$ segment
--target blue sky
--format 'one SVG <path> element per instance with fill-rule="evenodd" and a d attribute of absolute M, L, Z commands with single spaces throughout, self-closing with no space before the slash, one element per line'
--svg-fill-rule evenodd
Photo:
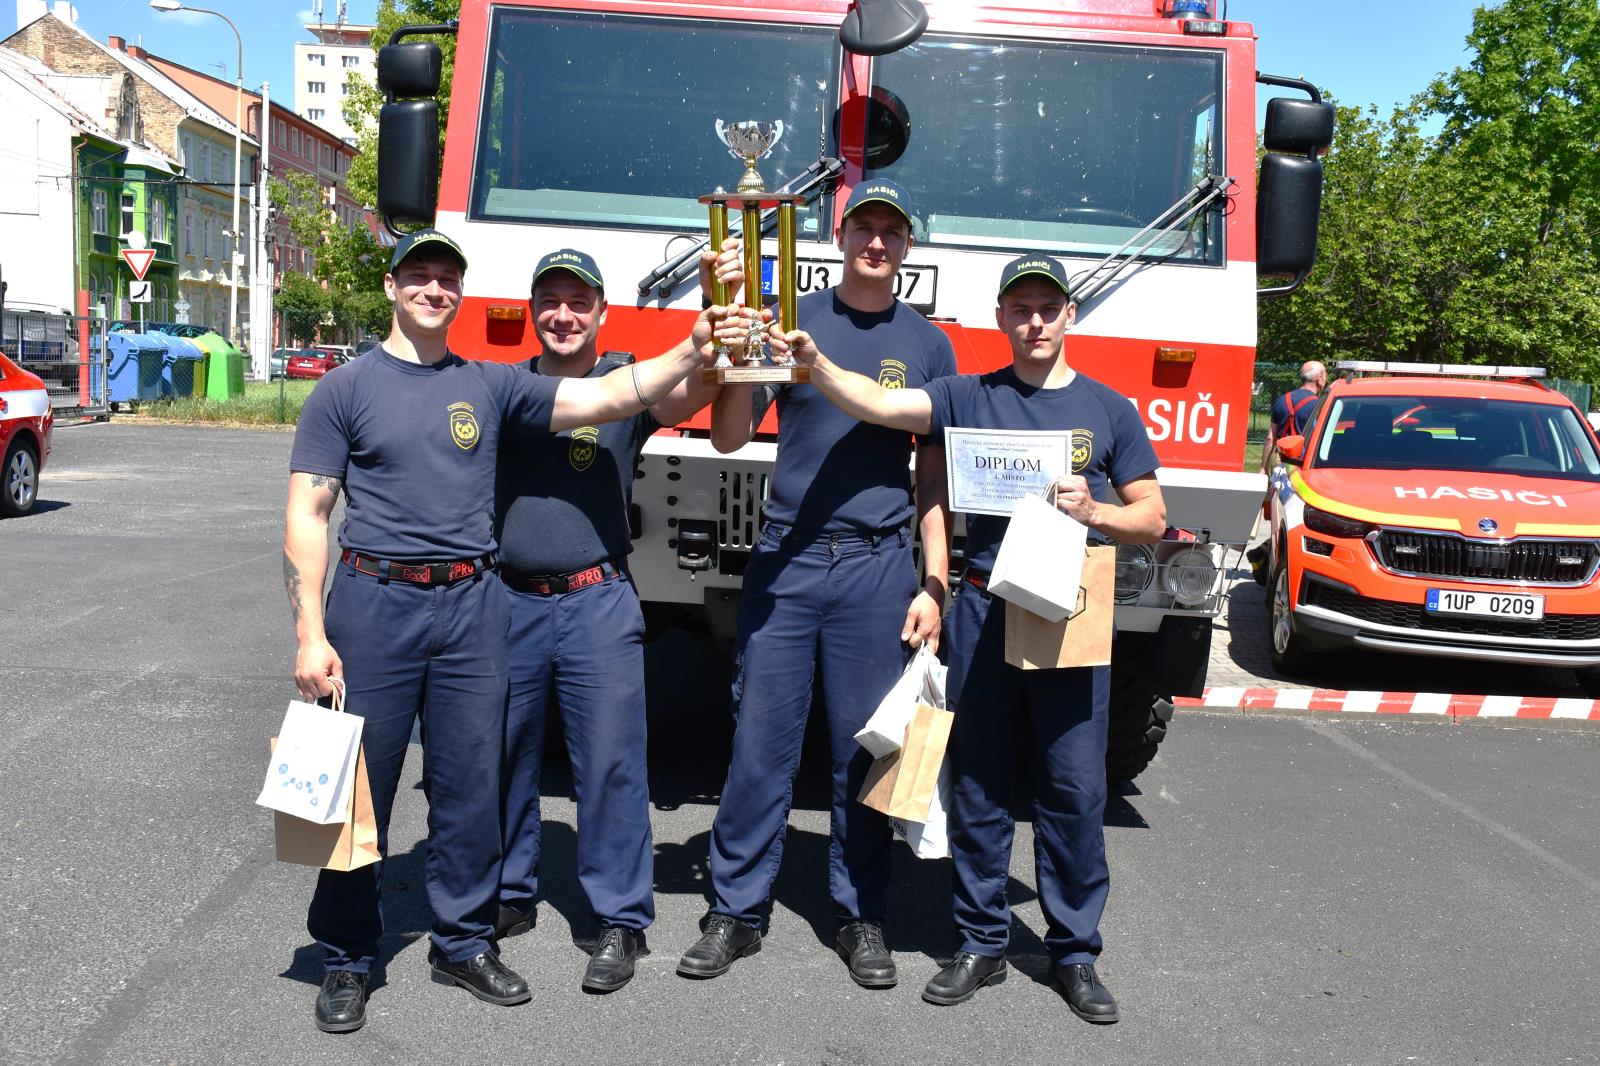
<path fill-rule="evenodd" d="M 1464 43 L 1476 2 L 1468 0 L 1227 0 L 1229 18 L 1253 23 L 1261 39 L 1257 64 L 1264 72 L 1302 76 L 1329 89 L 1344 104 L 1377 104 L 1382 113 L 1426 87 L 1432 76 L 1466 62 Z M 102 41 L 110 34 L 121 35 L 161 55 L 231 80 L 236 45 L 230 31 L 215 17 L 185 13 L 161 14 L 150 10 L 147 0 L 78 0 L 79 25 Z M 292 105 L 292 44 L 309 38 L 300 27 L 310 16 L 311 0 L 195 0 L 227 13 L 237 23 L 245 42 L 244 74 L 250 88 L 270 79 L 275 100 Z M 374 16 L 378 0 L 349 0 L 350 22 L 369 22 Z M 16 26 L 15 0 L 0 0 L 0 29 L 8 33 Z M 326 0 L 327 17 L 331 21 L 337 0 Z"/>

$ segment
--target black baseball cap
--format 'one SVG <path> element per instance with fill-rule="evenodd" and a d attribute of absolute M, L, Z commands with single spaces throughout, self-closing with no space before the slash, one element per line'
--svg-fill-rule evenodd
<path fill-rule="evenodd" d="M 404 259 L 419 249 L 438 245 L 449 251 L 458 259 L 463 273 L 467 268 L 467 261 L 464 253 L 456 241 L 437 229 L 425 228 L 407 233 L 396 245 L 390 261 L 389 271 L 392 275 Z"/>
<path fill-rule="evenodd" d="M 911 226 L 915 227 L 915 213 L 909 192 L 896 182 L 886 179 L 872 179 L 861 183 L 855 187 L 846 203 L 843 217 L 847 217 L 866 203 L 883 203 L 901 213 Z"/>
<path fill-rule="evenodd" d="M 604 289 L 603 280 L 600 270 L 592 257 L 583 252 L 568 248 L 564 248 L 548 254 L 539 260 L 533 273 L 530 289 L 535 286 L 543 275 L 552 270 L 566 270 L 576 275 L 579 279 L 603 293 Z"/>
<path fill-rule="evenodd" d="M 1022 256 L 1007 263 L 1002 269 L 997 299 L 1014 283 L 1024 277 L 1034 275 L 1046 278 L 1058 286 L 1069 299 L 1071 295 L 1069 279 L 1062 264 L 1052 257 L 1037 253 Z"/>

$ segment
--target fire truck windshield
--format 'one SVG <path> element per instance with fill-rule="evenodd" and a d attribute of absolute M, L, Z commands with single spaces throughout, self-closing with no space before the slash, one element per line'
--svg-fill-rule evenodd
<path fill-rule="evenodd" d="M 874 61 L 875 91 L 896 99 L 912 132 L 900 157 L 872 173 L 892 178 L 911 189 L 928 217 L 918 239 L 936 245 L 1010 249 L 1047 249 L 1079 255 L 1108 254 L 1170 206 L 1207 174 L 1223 173 L 1221 108 L 1223 57 L 1219 50 L 1099 45 L 928 35 L 911 47 Z M 1147 250 L 1148 258 L 1217 264 L 1223 260 L 1221 217 L 1202 211 L 1189 229 L 1169 235 Z"/>
<path fill-rule="evenodd" d="M 472 191 L 472 217 L 487 220 L 571 223 L 705 231 L 708 213 L 696 200 L 720 185 L 732 191 L 744 169 L 715 135 L 714 121 L 782 121 L 786 130 L 775 148 L 758 166 L 771 190 L 835 149 L 832 120 L 837 92 L 837 41 L 831 27 L 638 17 L 607 13 L 494 8 Z M 802 235 L 816 236 L 820 205 L 816 200 L 800 218 Z"/>

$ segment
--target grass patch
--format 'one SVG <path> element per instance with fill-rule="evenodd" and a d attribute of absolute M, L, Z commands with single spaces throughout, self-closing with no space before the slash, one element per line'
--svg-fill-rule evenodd
<path fill-rule="evenodd" d="M 137 416 L 163 420 L 249 425 L 296 424 L 303 404 L 317 382 L 310 380 L 288 380 L 269 382 L 246 381 L 243 395 L 225 401 L 202 397 L 180 398 L 143 403 L 138 406 Z"/>

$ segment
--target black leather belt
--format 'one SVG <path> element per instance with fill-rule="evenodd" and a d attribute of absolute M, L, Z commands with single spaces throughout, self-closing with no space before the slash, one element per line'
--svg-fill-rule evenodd
<path fill-rule="evenodd" d="M 426 586 L 447 585 L 476 577 L 493 568 L 494 560 L 492 555 L 466 560 L 413 564 L 384 560 L 351 550 L 344 550 L 341 555 L 342 561 L 357 571 L 386 581 L 395 580 Z"/>
<path fill-rule="evenodd" d="M 502 569 L 500 575 L 503 582 L 516 590 L 542 595 L 562 594 L 597 584 L 622 573 L 622 569 L 614 562 L 609 560 L 589 568 L 562 575 L 523 575 Z"/>

